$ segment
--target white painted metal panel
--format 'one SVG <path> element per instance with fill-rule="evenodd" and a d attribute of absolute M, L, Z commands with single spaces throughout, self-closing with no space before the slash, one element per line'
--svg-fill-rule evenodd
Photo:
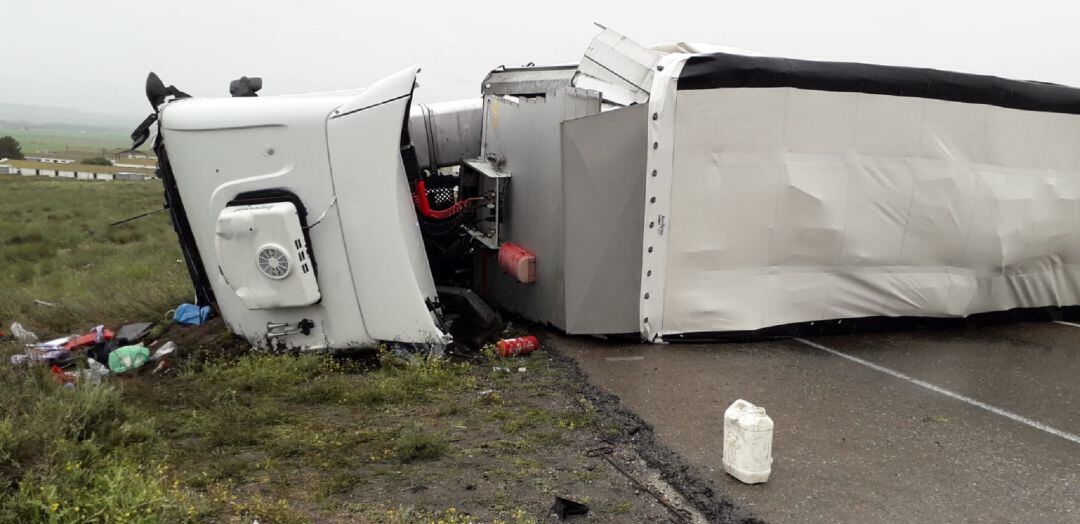
<path fill-rule="evenodd" d="M 450 342 L 450 336 L 442 331 L 429 307 L 437 298 L 400 152 L 401 132 L 418 68 L 412 67 L 385 78 L 334 111 L 326 122 L 333 184 L 338 203 L 338 215 L 348 254 L 347 260 L 368 331 L 376 339 L 421 343 L 444 344 Z"/>
<path fill-rule="evenodd" d="M 1080 116 L 920 98 L 846 92 L 812 91 L 787 88 L 727 88 L 677 91 L 675 102 L 655 95 L 650 103 L 661 116 L 649 138 L 659 144 L 649 168 L 660 170 L 659 184 L 671 184 L 659 215 L 667 215 L 667 233 L 646 231 L 646 246 L 657 246 L 653 253 L 644 252 L 643 289 L 653 294 L 641 304 L 650 321 L 642 325 L 645 335 L 742 331 L 801 322 L 874 316 L 956 317 L 1011 308 L 1080 305 Z M 646 190 L 664 199 L 664 188 L 650 187 Z"/>
<path fill-rule="evenodd" d="M 312 348 L 327 347 L 339 348 L 367 346 L 377 342 L 367 333 L 348 266 L 341 262 L 347 259 L 340 223 L 335 218 L 336 207 L 326 143 L 326 119 L 331 112 L 352 98 L 358 91 L 302 96 L 264 97 L 216 99 L 185 99 L 168 104 L 161 114 L 162 131 L 172 168 L 185 205 L 189 221 L 221 313 L 232 330 L 257 345 L 266 345 L 267 323 L 295 323 L 302 319 L 311 319 L 315 325 L 311 335 L 292 335 L 281 340 L 288 346 Z M 217 271 L 221 263 L 214 248 L 217 216 L 240 193 L 271 188 L 287 190 L 297 195 L 307 209 L 312 222 L 322 214 L 324 220 L 308 231 L 317 268 L 317 279 L 322 293 L 321 302 L 310 306 L 250 311 Z"/>

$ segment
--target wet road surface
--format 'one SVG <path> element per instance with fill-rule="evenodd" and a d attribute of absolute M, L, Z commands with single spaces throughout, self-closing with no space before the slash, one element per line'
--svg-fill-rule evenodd
<path fill-rule="evenodd" d="M 551 335 L 548 340 L 574 359 L 594 383 L 621 398 L 623 404 L 654 426 L 658 440 L 678 453 L 721 492 L 761 519 L 774 522 L 1080 522 L 1080 327 L 1054 323 L 1027 323 L 967 329 L 844 335 L 752 343 L 650 345 L 608 343 L 591 339 Z M 773 475 L 766 485 L 746 486 L 726 475 L 722 467 L 723 410 L 739 397 L 764 407 L 775 422 Z"/>

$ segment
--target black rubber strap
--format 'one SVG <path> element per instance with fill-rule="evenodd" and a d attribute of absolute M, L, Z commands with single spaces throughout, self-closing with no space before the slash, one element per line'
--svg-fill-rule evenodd
<path fill-rule="evenodd" d="M 754 57 L 721 53 L 692 56 L 685 65 L 678 80 L 678 90 L 733 88 L 771 88 L 786 87 L 821 91 L 850 92 L 933 99 L 987 105 L 1024 110 L 1073 114 L 1080 114 L 1080 89 L 1061 85 L 929 69 L 853 63 L 812 61 L 769 57 Z"/>

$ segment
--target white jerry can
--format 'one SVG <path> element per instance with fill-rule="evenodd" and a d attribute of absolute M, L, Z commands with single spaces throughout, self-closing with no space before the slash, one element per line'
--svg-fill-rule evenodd
<path fill-rule="evenodd" d="M 770 476 L 772 459 L 771 453 L 773 430 L 773 421 L 766 413 L 765 409 L 754 405 L 740 398 L 727 408 L 724 415 L 724 434 L 723 465 L 726 472 L 742 482 L 750 484 L 766 482 Z"/>

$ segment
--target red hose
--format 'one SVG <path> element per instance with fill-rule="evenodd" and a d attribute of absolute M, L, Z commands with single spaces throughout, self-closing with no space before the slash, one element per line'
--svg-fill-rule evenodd
<path fill-rule="evenodd" d="M 433 210 L 428 199 L 424 180 L 419 180 L 416 185 L 416 191 L 413 195 L 414 202 L 423 216 L 429 218 L 441 220 L 449 218 L 459 213 L 471 204 L 477 201 L 483 201 L 484 197 L 476 197 L 463 200 L 455 203 L 446 209 L 440 210 Z"/>

